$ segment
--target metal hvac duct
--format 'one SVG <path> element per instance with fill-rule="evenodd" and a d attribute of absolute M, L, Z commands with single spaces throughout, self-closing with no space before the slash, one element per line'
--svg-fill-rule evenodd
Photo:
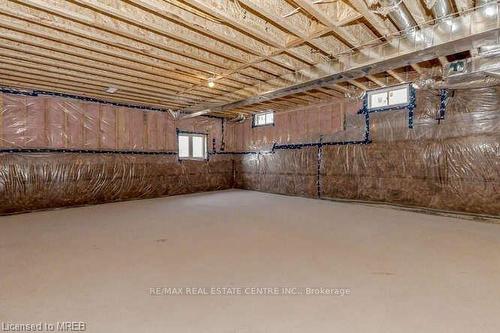
<path fill-rule="evenodd" d="M 496 16 L 499 9 L 500 5 L 497 0 L 476 0 L 475 6 L 481 8 L 477 9 L 486 17 L 492 17 Z M 479 52 L 482 54 L 490 54 L 494 53 L 499 55 L 500 48 L 500 44 L 496 44 L 484 45 L 479 48 Z"/>
<path fill-rule="evenodd" d="M 406 6 L 402 1 L 398 0 L 381 0 L 380 3 L 383 6 L 387 8 L 394 7 L 388 12 L 387 16 L 392 20 L 399 30 L 408 30 L 418 25 L 417 23 L 411 14 Z"/>
<path fill-rule="evenodd" d="M 408 30 L 413 28 L 418 25 L 406 6 L 403 1 L 399 0 L 380 0 L 380 4 L 384 7 L 390 9 L 387 15 L 395 24 L 399 30 Z M 439 19 L 447 16 L 453 13 L 453 9 L 450 0 L 436 0 L 432 2 L 430 1 L 425 2 L 428 4 L 432 4 L 431 10 L 435 19 Z M 497 0 L 477 0 L 480 2 L 486 2 L 495 1 Z"/>
<path fill-rule="evenodd" d="M 436 0 L 432 8 L 430 8 L 435 19 L 439 20 L 441 18 L 450 15 L 453 11 L 452 6 L 449 0 Z"/>
<path fill-rule="evenodd" d="M 498 55 L 490 53 L 471 58 L 459 60 L 449 63 L 445 68 L 443 80 L 437 81 L 432 78 L 422 78 L 414 82 L 414 87 L 418 89 L 463 89 L 480 88 L 496 86 L 500 84 L 500 64 L 498 61 Z"/>
<path fill-rule="evenodd" d="M 246 120 L 246 116 L 242 113 L 238 113 L 237 116 L 228 120 L 229 122 L 240 123 L 244 122 Z"/>
<path fill-rule="evenodd" d="M 497 0 L 476 0 L 476 7 L 481 7 L 479 10 L 486 16 L 493 16 L 497 15 L 498 7 Z M 492 4 L 490 5 L 487 4 Z"/>
<path fill-rule="evenodd" d="M 495 0 L 476 0 L 476 7 L 488 4 L 489 3 L 494 3 L 498 1 Z"/>

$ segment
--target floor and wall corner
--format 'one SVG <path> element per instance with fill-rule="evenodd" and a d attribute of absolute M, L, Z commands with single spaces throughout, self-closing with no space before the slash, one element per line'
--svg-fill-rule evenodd
<path fill-rule="evenodd" d="M 498 332 L 500 328 L 500 82 L 500 2 L 495 0 L 392 1 L 388 0 L 303 1 L 194 0 L 170 1 L 49 1 L 0 1 L 0 331 L 173 332 L 328 332 Z"/>

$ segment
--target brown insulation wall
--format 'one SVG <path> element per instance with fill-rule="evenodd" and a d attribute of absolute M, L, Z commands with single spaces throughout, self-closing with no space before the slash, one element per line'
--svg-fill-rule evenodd
<path fill-rule="evenodd" d="M 0 214 L 39 209 L 99 203 L 139 198 L 149 198 L 162 196 L 232 188 L 233 176 L 231 157 L 223 155 L 212 157 L 208 162 L 188 161 L 179 162 L 175 156 L 102 154 L 0 154 Z"/>
<path fill-rule="evenodd" d="M 207 118 L 201 117 L 178 121 L 173 119 L 169 113 L 164 112 L 144 111 L 140 109 L 84 101 L 72 98 L 66 98 L 50 96 L 33 96 L 17 95 L 0 93 L 0 148 L 48 148 L 126 150 L 143 151 L 176 151 L 176 127 L 183 130 L 207 133 L 211 149 L 212 140 L 216 139 L 217 147 L 221 143 L 221 119 Z"/>
<path fill-rule="evenodd" d="M 278 150 L 271 154 L 235 155 L 235 186 L 241 188 L 257 190 L 261 191 L 310 197 L 316 196 L 317 190 L 317 148 L 304 148 L 306 149 L 288 150 Z"/>
<path fill-rule="evenodd" d="M 320 135 L 326 140 L 333 139 L 334 134 L 336 140 L 357 140 L 362 139 L 364 126 L 364 118 L 354 116 L 360 107 L 361 103 L 349 103 L 338 101 L 340 102 L 309 106 L 310 107 L 284 112 L 274 113 L 275 126 L 252 127 L 252 121 L 249 120 L 241 124 L 228 123 L 225 130 L 226 147 L 227 151 L 255 151 L 271 149 L 274 143 L 283 144 L 313 142 L 319 140 Z"/>
<path fill-rule="evenodd" d="M 360 104 L 344 101 L 276 114 L 275 126 L 252 128 L 250 120 L 240 124 L 225 123 L 225 152 L 254 152 L 250 154 L 210 155 L 209 161 L 177 161 L 176 150 L 176 129 L 207 133 L 209 152 L 221 150 L 223 132 L 221 119 L 200 117 L 182 121 L 174 120 L 168 113 L 152 112 L 58 97 L 0 94 L 0 149 L 75 149 L 123 151 L 125 153 L 14 153 L 4 152 L 0 154 L 0 214 L 25 210 L 87 204 L 229 188 L 233 186 L 269 192 L 312 197 L 372 200 L 478 213 L 500 214 L 500 135 L 500 87 L 469 90 L 457 90 L 450 100 L 445 119 L 439 123 L 435 120 L 440 97 L 429 91 L 419 92 L 414 129 L 407 129 L 407 111 L 393 111 L 371 115 L 371 144 L 313 147 L 297 149 L 279 149 L 269 153 L 274 144 L 286 144 L 351 140 L 362 140 L 364 133 L 364 117 L 356 114 Z M 159 155 L 132 155 L 129 151 L 152 152 Z"/>
<path fill-rule="evenodd" d="M 91 204 L 138 198 L 143 198 L 231 188 L 233 184 L 233 162 L 230 155 L 211 155 L 209 161 L 178 161 L 177 156 L 168 154 L 176 151 L 176 129 L 206 133 L 210 150 L 214 139 L 216 150 L 221 146 L 221 119 L 204 118 L 176 121 L 167 113 L 146 111 L 61 97 L 0 94 L 0 149 L 5 150 L 0 155 L 0 214 L 65 206 Z M 70 152 L 32 153 L 8 153 L 7 149 L 72 149 L 125 151 L 122 153 L 74 153 Z M 130 151 L 159 153 L 154 155 L 134 155 Z"/>
<path fill-rule="evenodd" d="M 0 214 L 58 207 L 100 203 L 140 198 L 146 198 L 231 188 L 233 179 L 232 160 L 227 156 L 214 156 L 208 162 L 178 161 L 176 156 L 103 154 L 55 154 L 0 154 Z"/>
<path fill-rule="evenodd" d="M 295 149 L 276 150 L 274 154 L 240 155 L 236 157 L 236 185 L 243 188 L 310 197 L 338 198 L 379 201 L 459 211 L 500 215 L 500 87 L 469 90 L 457 90 L 450 99 L 445 119 L 438 124 L 436 117 L 439 105 L 439 97 L 435 92 L 423 91 L 418 93 L 414 129 L 408 129 L 407 111 L 389 111 L 371 115 L 371 134 L 373 142 L 368 145 L 347 145 L 314 147 Z M 306 135 L 307 141 L 298 137 L 297 142 L 318 142 L 321 136 L 324 142 L 334 140 L 355 140 L 362 137 L 362 116 L 347 111 L 342 127 L 338 128 L 332 133 L 316 133 L 316 138 Z M 276 134 L 289 124 L 277 118 L 274 127 L 267 128 L 272 139 L 256 137 L 256 132 L 246 141 L 248 150 L 269 150 L 268 142 L 278 138 L 277 143 L 296 143 Z M 307 123 L 311 108 L 295 112 L 294 117 Z M 241 124 L 240 132 L 247 132 L 249 124 Z M 316 188 L 312 185 L 316 175 Z M 337 102 L 334 107 L 341 108 Z"/>
<path fill-rule="evenodd" d="M 436 142 L 425 140 L 412 147 L 403 142 L 396 142 L 389 144 L 375 143 L 365 147 L 356 146 L 324 147 L 321 167 L 321 197 L 357 199 L 380 201 L 449 210 L 491 214 L 500 214 L 500 178 L 498 172 L 498 139 L 491 136 L 473 136 L 475 137 L 449 139 Z"/>

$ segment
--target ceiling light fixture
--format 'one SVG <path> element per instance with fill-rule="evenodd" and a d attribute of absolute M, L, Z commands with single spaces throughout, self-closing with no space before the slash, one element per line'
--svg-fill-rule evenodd
<path fill-rule="evenodd" d="M 215 85 L 214 79 L 213 78 L 209 78 L 208 81 L 208 87 L 213 88 Z"/>

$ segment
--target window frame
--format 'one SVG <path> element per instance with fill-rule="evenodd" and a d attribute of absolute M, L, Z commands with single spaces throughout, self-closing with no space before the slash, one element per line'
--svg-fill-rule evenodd
<path fill-rule="evenodd" d="M 275 111 L 268 111 L 266 112 L 262 112 L 254 114 L 252 118 L 252 128 L 264 127 L 269 126 L 275 126 Z M 264 124 L 258 125 L 256 123 L 256 119 L 258 115 L 266 115 L 268 114 L 273 114 L 273 122 L 268 124 Z"/>
<path fill-rule="evenodd" d="M 192 132 L 177 130 L 177 152 L 179 161 L 185 160 L 204 161 L 208 161 L 208 134 L 204 133 Z M 202 137 L 204 140 L 204 157 L 193 157 L 193 137 Z M 179 140 L 180 136 L 188 136 L 188 152 L 189 156 L 185 157 L 181 157 L 180 154 Z"/>

